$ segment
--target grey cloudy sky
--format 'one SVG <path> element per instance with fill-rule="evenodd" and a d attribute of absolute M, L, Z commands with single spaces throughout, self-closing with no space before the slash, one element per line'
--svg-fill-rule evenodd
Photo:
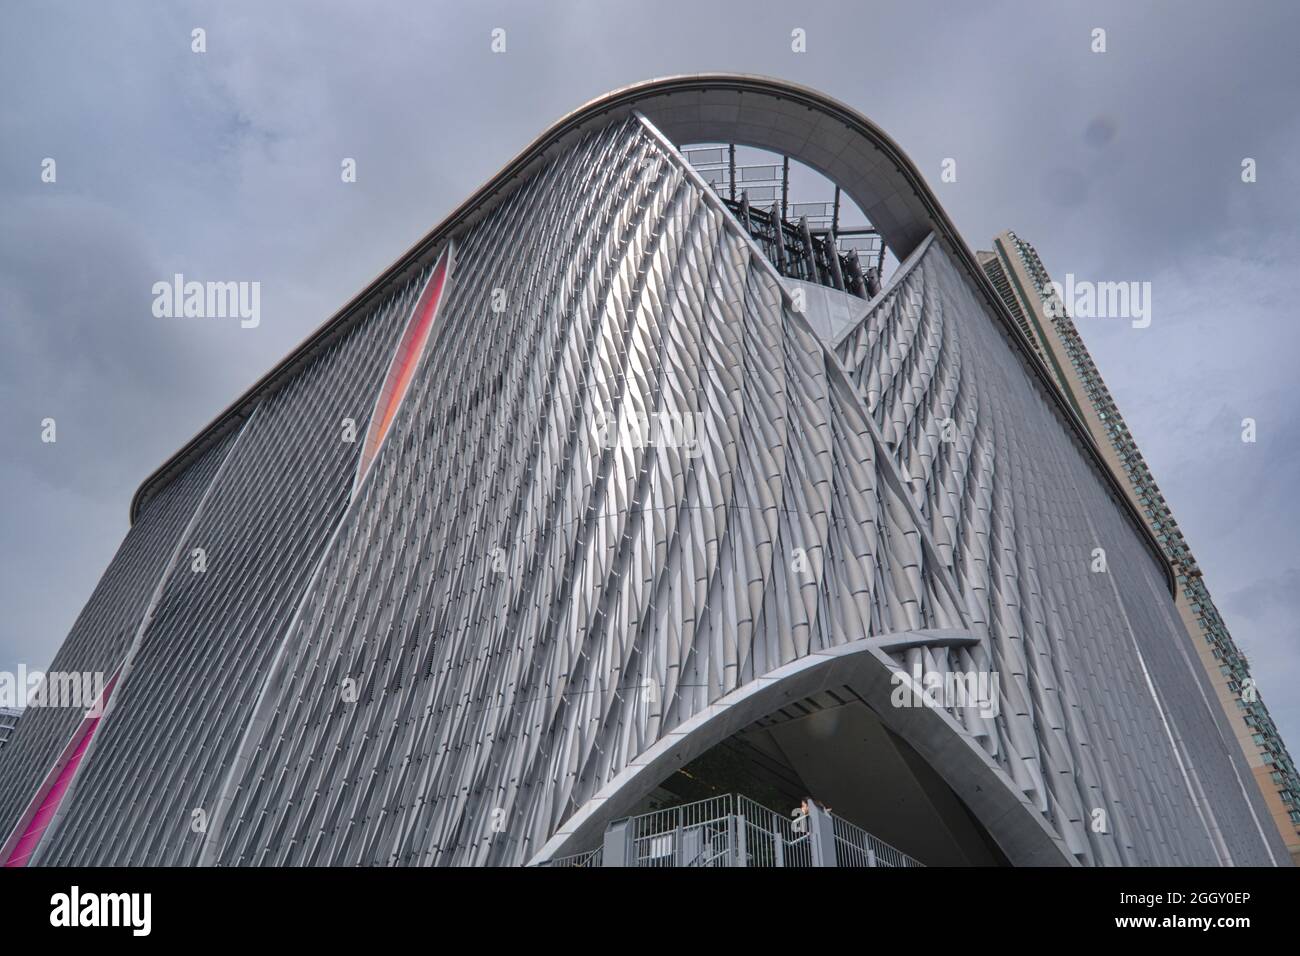
<path fill-rule="evenodd" d="M 641 3 L 5 3 L 0 20 L 0 402 L 0 670 L 46 667 L 126 531 L 128 501 L 141 479 L 556 118 L 610 88 L 669 73 L 723 70 L 769 74 L 820 88 L 878 121 L 917 163 L 973 248 L 1008 226 L 1036 245 L 1054 275 L 1153 283 L 1153 322 L 1146 330 L 1115 320 L 1080 320 L 1081 330 L 1176 514 L 1292 748 L 1300 750 L 1300 559 L 1296 547 L 1300 428 L 1294 397 L 1300 291 L 1300 17 L 1289 3 L 736 3 L 658 1 Z M 151 285 L 177 272 L 201 279 L 261 281 L 262 325 L 153 318 Z M 507 29 L 507 53 L 494 56 L 488 45 L 492 28 Z M 341 158 L 357 158 L 358 183 L 340 183 Z M 58 443 L 40 443 L 40 421 L 57 419 Z M 958 160 L 958 182 L 938 181 L 943 158 Z M 1091 28 L 1107 29 L 1107 53 L 1090 52 Z M 1241 183 L 1240 161 L 1257 159 L 1258 183 Z M 207 30 L 208 53 L 190 52 L 192 28 Z M 1241 443 L 1240 421 L 1258 420 L 1258 442 Z M 40 182 L 43 158 L 57 160 L 57 183 Z M 790 31 L 807 30 L 807 53 L 791 52 Z"/>

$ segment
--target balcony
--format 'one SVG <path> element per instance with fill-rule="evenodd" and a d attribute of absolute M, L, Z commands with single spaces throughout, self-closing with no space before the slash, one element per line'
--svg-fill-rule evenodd
<path fill-rule="evenodd" d="M 582 853 L 553 859 L 541 865 L 555 867 L 919 867 L 923 864 L 808 798 L 799 812 L 786 817 L 741 795 L 729 794 L 614 821 L 606 830 L 602 846 Z"/>

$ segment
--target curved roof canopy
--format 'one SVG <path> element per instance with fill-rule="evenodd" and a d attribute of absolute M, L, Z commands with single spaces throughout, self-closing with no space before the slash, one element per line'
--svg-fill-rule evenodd
<path fill-rule="evenodd" d="M 364 317 L 370 305 L 413 272 L 429 264 L 447 242 L 477 222 L 507 194 L 586 132 L 640 111 L 673 143 L 728 142 L 762 148 L 794 158 L 826 176 L 853 199 L 900 262 L 932 232 L 965 270 L 993 314 L 1001 320 L 1013 345 L 1020 349 L 1112 489 L 1163 566 L 1172 592 L 1175 588 L 1173 571 L 1159 546 L 1098 451 L 1088 431 L 1054 383 L 1049 372 L 1011 315 L 913 162 L 880 127 L 850 107 L 807 87 L 767 77 L 723 73 L 682 75 L 651 80 L 616 90 L 592 100 L 556 122 L 419 242 L 381 274 L 141 484 L 130 505 L 133 522 L 144 504 L 197 456 L 251 413 L 259 400 L 280 387 L 305 362 Z"/>

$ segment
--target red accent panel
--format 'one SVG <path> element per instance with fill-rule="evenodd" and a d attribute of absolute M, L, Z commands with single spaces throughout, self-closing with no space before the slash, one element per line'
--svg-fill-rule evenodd
<path fill-rule="evenodd" d="M 72 737 L 74 748 L 43 797 L 38 808 L 11 852 L 2 865 L 6 867 L 21 867 L 26 865 L 58 808 L 93 737 L 102 719 L 102 714 L 118 678 L 116 673 L 109 681 L 101 695 L 96 709 L 100 716 L 85 716 Z"/>
<path fill-rule="evenodd" d="M 405 396 L 423 353 L 436 318 L 438 308 L 450 269 L 450 249 L 444 251 L 435 266 L 418 301 L 396 350 L 369 424 L 359 461 L 352 494 L 361 486 L 390 429 L 397 412 Z"/>

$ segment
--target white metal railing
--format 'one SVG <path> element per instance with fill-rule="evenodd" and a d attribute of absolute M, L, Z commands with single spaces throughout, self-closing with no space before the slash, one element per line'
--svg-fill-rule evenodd
<path fill-rule="evenodd" d="M 730 794 L 640 815 L 629 820 L 631 852 L 629 856 L 630 865 L 638 867 L 689 867 L 730 865 L 730 855 L 735 842 L 733 800 Z"/>
<path fill-rule="evenodd" d="M 905 853 L 879 839 L 867 831 L 832 814 L 831 818 L 834 836 L 836 866 L 844 867 L 919 867 L 924 865 Z"/>
<path fill-rule="evenodd" d="M 555 867 L 592 867 L 625 865 L 635 867 L 807 867 L 818 866 L 863 867 L 915 867 L 923 864 L 863 829 L 823 809 L 787 816 L 740 795 L 728 794 L 634 816 L 610 826 L 606 840 L 617 831 L 613 850 L 605 854 L 606 846 L 584 853 L 553 859 L 544 865 Z"/>
<path fill-rule="evenodd" d="M 603 847 L 597 847 L 596 849 L 582 853 L 555 858 L 548 861 L 543 865 L 550 867 L 581 868 L 593 868 L 602 866 Z"/>

